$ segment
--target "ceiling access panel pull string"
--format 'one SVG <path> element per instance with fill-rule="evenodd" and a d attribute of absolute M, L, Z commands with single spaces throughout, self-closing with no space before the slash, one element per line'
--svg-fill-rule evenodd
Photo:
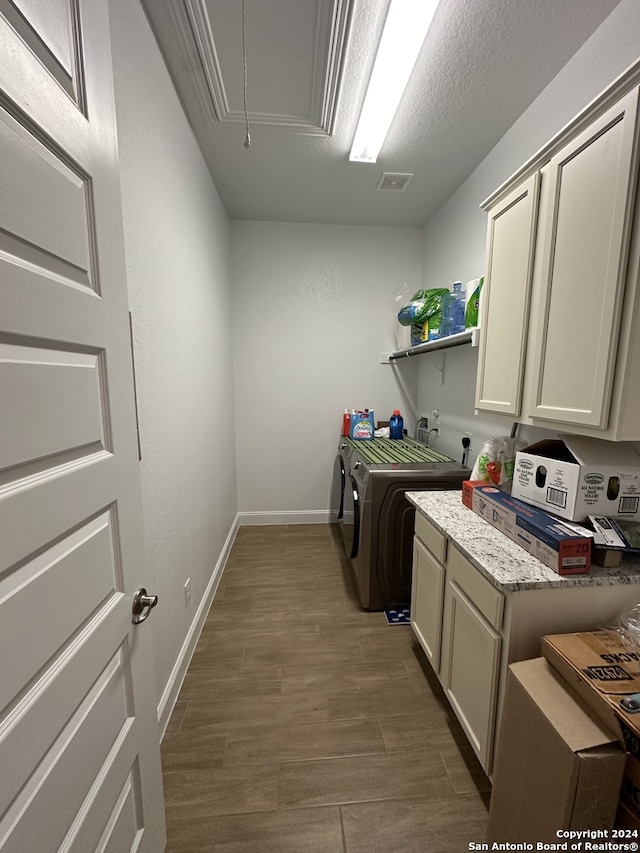
<path fill-rule="evenodd" d="M 247 71 L 246 48 L 245 23 L 245 0 L 242 0 L 242 39 L 243 61 L 243 69 L 244 73 L 243 90 L 244 115 L 245 119 L 246 134 L 244 143 L 244 147 L 248 150 L 251 146 L 251 138 L 249 130 L 248 114 L 247 109 Z"/>

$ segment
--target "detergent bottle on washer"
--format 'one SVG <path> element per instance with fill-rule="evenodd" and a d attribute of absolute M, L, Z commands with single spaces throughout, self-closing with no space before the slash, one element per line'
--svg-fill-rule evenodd
<path fill-rule="evenodd" d="M 366 410 L 363 412 L 351 413 L 351 420 L 349 437 L 354 440 L 373 440 L 375 431 L 374 412 L 371 410 Z"/>
<path fill-rule="evenodd" d="M 399 410 L 395 409 L 393 412 L 389 422 L 389 437 L 392 439 L 403 439 L 403 419 Z"/>

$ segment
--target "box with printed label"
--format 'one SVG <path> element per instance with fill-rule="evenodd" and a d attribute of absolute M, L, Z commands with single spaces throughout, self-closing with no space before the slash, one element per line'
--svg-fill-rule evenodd
<path fill-rule="evenodd" d="M 598 631 L 545 636 L 542 641 L 542 654 L 598 718 L 614 732 L 628 753 L 621 790 L 621 805 L 616 825 L 640 828 L 640 647 L 613 630 Z"/>
<path fill-rule="evenodd" d="M 557 439 L 545 439 L 532 444 L 517 452 L 511 496 L 569 520 L 582 522 L 588 515 L 621 516 L 640 519 L 640 455 L 632 442 L 612 442 L 580 436 L 564 435 Z"/>
<path fill-rule="evenodd" d="M 462 499 L 463 503 L 507 536 L 560 575 L 581 574 L 589 571 L 591 559 L 591 539 L 581 535 L 558 519 L 512 497 L 496 488 L 480 481 L 465 481 L 462 485 Z"/>

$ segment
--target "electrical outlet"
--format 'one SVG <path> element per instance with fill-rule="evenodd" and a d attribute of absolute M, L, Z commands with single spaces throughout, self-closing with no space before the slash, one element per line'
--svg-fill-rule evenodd
<path fill-rule="evenodd" d="M 184 584 L 184 595 L 185 607 L 188 607 L 191 599 L 191 582 L 189 577 Z"/>

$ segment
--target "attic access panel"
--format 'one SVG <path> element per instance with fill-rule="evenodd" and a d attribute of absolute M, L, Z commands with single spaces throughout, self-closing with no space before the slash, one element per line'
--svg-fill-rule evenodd
<path fill-rule="evenodd" d="M 247 70 L 247 110 L 250 123 L 293 128 L 307 134 L 330 135 L 333 130 L 351 10 L 353 0 L 244 0 L 244 36 Z M 209 122 L 244 122 L 243 4 L 237 0 L 193 0 L 176 8 L 175 19 L 192 60 L 192 71 L 197 80 L 200 100 Z"/>

